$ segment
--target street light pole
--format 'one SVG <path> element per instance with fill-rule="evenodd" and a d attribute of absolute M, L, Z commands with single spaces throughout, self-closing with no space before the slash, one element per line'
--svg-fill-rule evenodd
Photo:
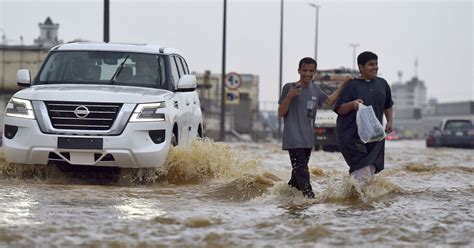
<path fill-rule="evenodd" d="M 109 0 L 104 0 L 104 28 L 103 41 L 106 43 L 108 43 L 110 39 L 109 36 L 110 31 L 109 20 L 110 18 L 109 13 L 110 7 Z"/>
<path fill-rule="evenodd" d="M 280 37 L 279 66 L 279 99 L 281 98 L 282 84 L 282 80 L 283 54 L 283 24 L 284 2 L 285 1 L 281 0 L 280 13 Z M 278 138 L 282 138 L 281 128 L 282 130 L 282 119 L 280 116 L 278 119 Z"/>
<path fill-rule="evenodd" d="M 356 61 L 356 48 L 360 45 L 357 43 L 352 43 L 348 45 L 351 46 L 353 49 L 353 69 L 355 72 L 356 68 L 355 69 Z"/>
<path fill-rule="evenodd" d="M 315 47 L 314 54 L 315 52 L 314 58 L 317 62 L 318 48 L 318 28 L 319 10 L 320 6 L 316 5 L 317 4 L 310 3 L 309 5 L 315 8 L 316 10 L 316 15 L 315 20 L 316 18 L 315 25 Z"/>
<path fill-rule="evenodd" d="M 220 111 L 221 109 L 220 118 L 220 141 L 225 141 L 225 114 L 226 110 L 225 101 L 225 85 L 226 63 L 226 29 L 227 7 L 227 0 L 224 0 L 223 5 L 223 32 L 222 43 L 223 41 L 222 48 L 222 61 L 221 82 L 221 106 Z"/>

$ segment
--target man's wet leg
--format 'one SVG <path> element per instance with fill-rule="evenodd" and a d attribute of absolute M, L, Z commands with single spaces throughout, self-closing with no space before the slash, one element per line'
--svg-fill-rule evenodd
<path fill-rule="evenodd" d="M 304 196 L 308 198 L 314 198 L 315 196 L 310 183 L 310 176 L 308 168 L 308 164 L 311 152 L 311 148 L 304 148 L 300 149 L 291 149 L 289 150 L 291 162 L 293 168 L 292 173 L 292 177 L 296 182 L 297 188 L 302 191 Z"/>

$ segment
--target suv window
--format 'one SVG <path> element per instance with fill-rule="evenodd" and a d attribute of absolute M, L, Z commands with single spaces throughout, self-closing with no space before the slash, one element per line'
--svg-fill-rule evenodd
<path fill-rule="evenodd" d="M 177 83 L 179 79 L 180 76 L 178 70 L 176 62 L 174 58 L 174 56 L 170 56 L 170 66 L 171 72 L 173 79 L 175 85 L 177 85 Z"/>
<path fill-rule="evenodd" d="M 185 58 L 179 57 L 180 60 L 184 70 L 184 74 L 188 75 L 189 73 L 188 65 L 187 64 L 185 60 L 183 59 Z"/>
<path fill-rule="evenodd" d="M 164 59 L 163 55 L 125 52 L 99 51 L 56 51 L 51 53 L 41 70 L 37 79 L 33 84 L 110 84 L 134 86 L 166 89 L 170 88 L 166 84 L 166 73 L 164 63 Z M 119 68 L 123 65 L 122 69 Z M 115 80 L 112 80 L 113 76 Z"/>
<path fill-rule="evenodd" d="M 173 56 L 174 58 L 174 60 L 178 69 L 179 74 L 179 78 L 180 77 L 185 74 L 183 68 L 182 64 L 180 60 L 177 56 Z"/>

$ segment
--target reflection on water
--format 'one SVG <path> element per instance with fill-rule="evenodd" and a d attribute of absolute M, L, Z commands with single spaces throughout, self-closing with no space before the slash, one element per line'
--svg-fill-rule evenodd
<path fill-rule="evenodd" d="M 310 162 L 311 181 L 316 194 L 316 199 L 307 199 L 286 183 L 291 172 L 288 155 L 276 143 L 256 144 L 222 144 L 205 140 L 194 143 L 190 149 L 173 149 L 164 168 L 152 169 L 104 169 L 98 168 L 18 165 L 6 164 L 0 151 L 0 246 L 112 246 L 116 247 L 143 246 L 216 246 L 220 247 L 239 246 L 345 246 L 357 244 L 361 246 L 473 246 L 474 215 L 472 208 L 474 201 L 474 169 L 472 150 L 454 149 L 426 149 L 422 141 L 387 142 L 386 167 L 366 188 L 359 188 L 348 175 L 348 169 L 339 153 L 313 152 Z"/>
<path fill-rule="evenodd" d="M 5 188 L 1 188 L 0 193 L 2 200 L 0 203 L 1 214 L 0 215 L 0 223 L 4 223 L 8 226 L 25 225 L 29 225 L 42 224 L 31 214 L 31 209 L 36 207 L 37 202 L 29 196 L 29 191 L 26 189 L 14 187 L 12 188 L 9 187 Z"/>
<path fill-rule="evenodd" d="M 119 220 L 126 219 L 138 219 L 147 220 L 160 217 L 166 214 L 166 211 L 155 206 L 154 199 L 144 199 L 140 197 L 140 192 L 132 194 L 127 194 L 119 198 L 117 202 L 118 204 L 113 206 L 119 210 L 119 215 L 117 216 Z"/>

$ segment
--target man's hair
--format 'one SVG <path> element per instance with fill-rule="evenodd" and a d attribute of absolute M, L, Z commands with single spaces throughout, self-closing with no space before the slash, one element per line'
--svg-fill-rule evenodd
<path fill-rule="evenodd" d="M 377 60 L 378 58 L 378 56 L 374 53 L 369 51 L 365 51 L 358 55 L 357 59 L 357 63 L 360 65 L 364 65 L 369 61 L 374 59 Z"/>
<path fill-rule="evenodd" d="M 317 68 L 317 64 L 316 60 L 310 57 L 305 57 L 300 60 L 298 69 L 302 69 L 301 68 L 303 64 L 314 64 Z"/>

